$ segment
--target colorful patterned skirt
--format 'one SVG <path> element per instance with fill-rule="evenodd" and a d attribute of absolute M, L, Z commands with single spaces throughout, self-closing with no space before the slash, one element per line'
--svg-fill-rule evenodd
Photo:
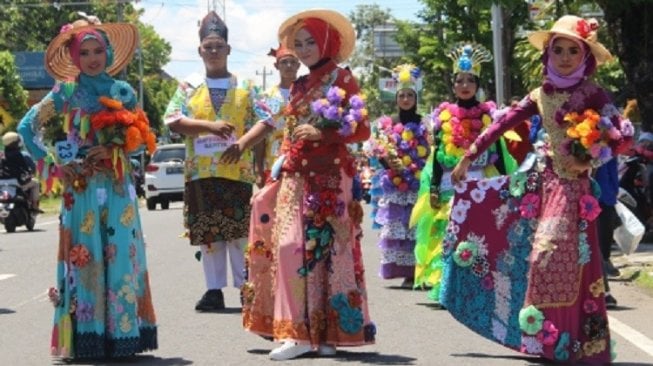
<path fill-rule="evenodd" d="M 157 333 L 156 322 L 151 296 L 143 236 L 138 209 L 138 202 L 135 189 L 130 176 L 126 175 L 124 184 L 115 182 L 110 173 L 98 173 L 77 183 L 75 191 L 67 184 L 62 201 L 56 288 L 50 288 L 49 295 L 55 306 L 55 313 L 51 349 L 53 355 L 68 358 L 97 358 L 129 356 L 157 348 Z"/>
<path fill-rule="evenodd" d="M 252 194 L 252 184 L 221 178 L 204 178 L 185 183 L 184 201 L 185 223 L 189 231 L 190 245 L 208 245 L 212 243 L 246 238 L 248 234 L 251 207 L 250 202 Z"/>
<path fill-rule="evenodd" d="M 283 173 L 282 179 L 267 185 L 254 195 L 247 255 L 248 280 L 243 289 L 243 323 L 246 330 L 276 340 L 290 340 L 311 345 L 356 346 L 374 343 L 375 327 L 369 318 L 367 296 L 360 243 L 361 229 L 350 217 L 350 210 L 346 209 L 335 220 L 329 220 L 329 231 L 307 226 L 305 218 L 307 206 L 304 177 L 291 173 Z M 352 201 L 352 179 L 341 171 L 339 200 L 348 206 L 356 202 Z"/>
<path fill-rule="evenodd" d="M 480 335 L 518 351 L 560 362 L 608 363 L 611 359 L 611 343 L 605 306 L 601 256 L 596 233 L 596 218 L 600 210 L 589 179 L 562 179 L 547 167 L 541 172 L 530 171 L 478 181 L 470 181 L 457 188 L 452 205 L 450 220 L 443 243 L 443 255 L 445 262 L 442 284 L 441 301 L 455 318 Z"/>

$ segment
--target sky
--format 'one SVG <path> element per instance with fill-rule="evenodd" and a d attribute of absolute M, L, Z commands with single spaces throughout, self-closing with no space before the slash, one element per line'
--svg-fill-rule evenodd
<path fill-rule="evenodd" d="M 326 8 L 335 10 L 347 16 L 360 4 L 377 4 L 383 9 L 389 9 L 392 16 L 398 19 L 417 21 L 416 13 L 424 7 L 419 0 L 254 0 L 141 0 L 135 5 L 146 10 L 140 20 L 152 25 L 160 36 L 169 42 L 172 47 L 171 60 L 163 69 L 168 73 L 181 81 L 192 73 L 203 73 L 204 69 L 197 52 L 199 42 L 198 33 L 198 24 L 212 5 L 216 3 L 216 12 L 222 16 L 224 7 L 225 21 L 229 29 L 229 40 L 232 50 L 228 60 L 228 69 L 242 80 L 251 79 L 257 85 L 263 85 L 263 70 L 266 69 L 266 88 L 278 82 L 278 75 L 273 65 L 274 59 L 266 55 L 270 48 L 278 46 L 277 33 L 279 25 L 287 18 L 300 11 L 312 8 Z M 306 73 L 306 69 L 302 67 L 298 74 Z"/>

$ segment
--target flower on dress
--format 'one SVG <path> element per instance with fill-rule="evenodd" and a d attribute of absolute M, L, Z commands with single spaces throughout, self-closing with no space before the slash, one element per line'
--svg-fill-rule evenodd
<path fill-rule="evenodd" d="M 543 313 L 534 306 L 530 304 L 530 306 L 521 309 L 519 315 L 519 319 L 520 329 L 525 333 L 529 335 L 534 335 L 538 333 L 542 328 L 544 317 Z"/>
<path fill-rule="evenodd" d="M 488 274 L 482 278 L 481 283 L 482 287 L 486 290 L 492 290 L 494 286 L 494 282 L 492 276 Z"/>
<path fill-rule="evenodd" d="M 586 194 L 581 197 L 579 202 L 580 210 L 580 217 L 589 221 L 593 221 L 597 218 L 601 211 L 600 207 L 598 202 L 594 196 L 589 194 Z"/>
<path fill-rule="evenodd" d="M 567 349 L 569 345 L 570 341 L 570 334 L 567 332 L 563 332 L 560 336 L 557 344 L 554 351 L 554 355 L 556 360 L 565 361 L 569 359 L 569 353 Z"/>
<path fill-rule="evenodd" d="M 605 292 L 604 279 L 601 277 L 594 282 L 590 284 L 589 289 L 590 292 L 595 299 Z"/>
<path fill-rule="evenodd" d="M 606 348 L 606 342 L 605 338 L 600 340 L 595 340 L 583 343 L 583 351 L 584 355 L 590 357 L 595 354 L 603 352 Z"/>
<path fill-rule="evenodd" d="M 523 338 L 522 336 L 522 342 L 521 351 L 525 353 L 532 354 L 542 354 L 543 352 L 543 344 L 535 337 L 524 336 Z"/>
<path fill-rule="evenodd" d="M 544 320 L 541 331 L 537 333 L 537 339 L 543 344 L 549 346 L 555 344 L 558 338 L 559 332 L 558 330 L 552 322 L 548 320 Z"/>
<path fill-rule="evenodd" d="M 72 247 L 69 253 L 69 256 L 71 263 L 80 268 L 82 268 L 87 265 L 91 258 L 91 255 L 87 248 L 83 244 L 79 244 Z"/>
<path fill-rule="evenodd" d="M 75 313 L 77 321 L 84 322 L 89 322 L 93 320 L 94 314 L 94 307 L 92 303 L 81 301 L 79 301 Z"/>
<path fill-rule="evenodd" d="M 583 308 L 585 313 L 590 314 L 595 313 L 598 309 L 598 305 L 595 300 L 590 299 L 586 299 L 583 304 Z"/>
<path fill-rule="evenodd" d="M 470 193 L 471 198 L 477 203 L 481 203 L 485 198 L 486 197 L 486 193 L 484 190 L 476 188 L 477 189 L 473 189 Z"/>
<path fill-rule="evenodd" d="M 471 205 L 470 201 L 460 199 L 451 210 L 451 220 L 459 224 L 463 223 L 467 217 L 467 213 Z"/>
<path fill-rule="evenodd" d="M 598 314 L 592 314 L 587 317 L 583 325 L 583 330 L 584 334 L 592 340 L 595 340 L 603 338 L 608 334 L 607 327 L 608 326 L 607 321 L 602 315 Z"/>
<path fill-rule="evenodd" d="M 539 213 L 540 201 L 540 197 L 533 193 L 528 193 L 522 198 L 520 206 L 520 212 L 522 217 L 529 219 L 537 217 Z"/>
<path fill-rule="evenodd" d="M 56 288 L 52 287 L 51 286 L 48 290 L 48 297 L 54 306 L 58 306 L 61 302 L 61 298 L 59 292 Z"/>
<path fill-rule="evenodd" d="M 475 259 L 478 253 L 478 247 L 476 243 L 469 241 L 463 241 L 457 247 L 453 257 L 454 261 L 461 267 L 467 267 L 471 266 Z"/>

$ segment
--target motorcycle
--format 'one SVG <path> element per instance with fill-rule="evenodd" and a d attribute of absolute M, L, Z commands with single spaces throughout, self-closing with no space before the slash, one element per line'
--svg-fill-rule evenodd
<path fill-rule="evenodd" d="M 26 226 L 29 231 L 33 231 L 35 226 L 37 212 L 33 212 L 30 202 L 23 191 L 17 179 L 0 179 L 0 221 L 4 226 L 5 230 L 9 233 L 13 233 L 18 226 Z"/>

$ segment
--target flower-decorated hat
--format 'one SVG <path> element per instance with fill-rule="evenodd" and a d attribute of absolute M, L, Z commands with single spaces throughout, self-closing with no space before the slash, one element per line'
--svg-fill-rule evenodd
<path fill-rule="evenodd" d="M 597 19 L 593 19 L 586 20 L 580 17 L 572 15 L 565 15 L 556 21 L 550 30 L 542 31 L 536 31 L 529 34 L 528 39 L 533 46 L 540 50 L 544 50 L 548 45 L 549 41 L 554 34 L 572 38 L 584 42 L 590 49 L 598 64 L 611 60 L 612 56 L 608 50 L 598 41 L 597 33 L 599 26 Z"/>
<path fill-rule="evenodd" d="M 454 63 L 453 68 L 454 74 L 462 72 L 472 74 L 480 78 L 481 68 L 481 64 L 492 60 L 493 58 L 491 53 L 483 46 L 479 44 L 471 42 L 458 42 L 448 54 L 448 57 L 452 59 Z"/>
<path fill-rule="evenodd" d="M 57 80 L 66 80 L 75 78 L 80 72 L 79 68 L 75 65 L 71 57 L 68 47 L 70 43 L 78 33 L 91 30 L 101 31 L 107 38 L 107 52 L 110 48 L 112 53 L 112 63 L 107 62 L 107 74 L 114 75 L 121 71 L 131 60 L 137 47 L 139 38 L 138 29 L 133 24 L 123 23 L 113 23 L 101 24 L 99 20 L 95 17 L 88 17 L 63 26 L 59 34 L 49 43 L 45 55 L 45 66 L 46 70 L 51 76 Z"/>
<path fill-rule="evenodd" d="M 397 83 L 397 91 L 404 89 L 411 89 L 416 92 L 417 92 L 418 85 L 417 84 L 421 75 L 421 70 L 413 64 L 401 64 L 393 69 L 393 77 Z"/>
<path fill-rule="evenodd" d="M 313 18 L 319 19 L 327 23 L 330 29 L 338 32 L 340 36 L 340 46 L 338 51 L 334 58 L 335 63 L 339 63 L 347 59 L 353 51 L 356 37 L 354 28 L 350 21 L 344 16 L 336 11 L 325 9 L 312 9 L 303 11 L 292 16 L 282 23 L 278 31 L 279 42 L 292 49 L 294 44 L 294 37 L 297 31 L 303 27 L 303 20 Z"/>

